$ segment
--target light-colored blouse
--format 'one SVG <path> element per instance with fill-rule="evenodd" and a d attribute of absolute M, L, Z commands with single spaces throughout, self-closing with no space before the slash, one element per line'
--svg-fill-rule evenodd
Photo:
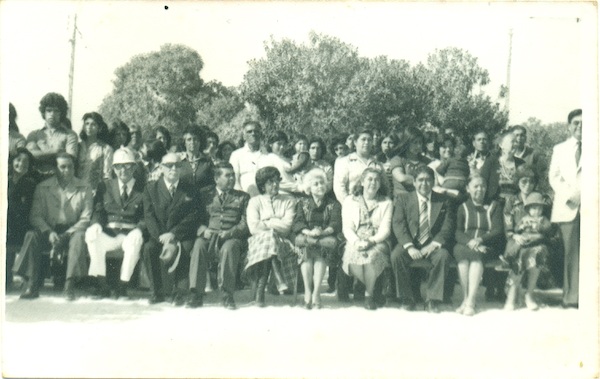
<path fill-rule="evenodd" d="M 248 204 L 247 211 L 247 222 L 249 230 L 252 235 L 268 230 L 275 230 L 281 237 L 286 237 L 290 234 L 295 214 L 295 206 L 296 202 L 293 197 L 286 195 L 279 194 L 272 198 L 268 195 L 264 194 L 251 198 Z"/>
<path fill-rule="evenodd" d="M 95 191 L 99 183 L 104 180 L 111 178 L 112 170 L 113 150 L 110 145 L 99 142 L 95 142 L 89 145 L 84 141 L 82 141 L 79 148 L 78 177 L 90 186 L 93 191 Z"/>
<path fill-rule="evenodd" d="M 372 207 L 367 203 L 371 215 L 370 220 L 373 226 L 377 231 L 371 239 L 376 243 L 382 243 L 391 236 L 391 224 L 393 209 L 392 201 L 384 197 L 378 197 L 376 203 Z M 360 205 L 361 197 L 349 196 L 344 201 L 342 207 L 342 220 L 343 232 L 348 244 L 353 244 L 360 239 L 356 233 L 359 226 L 361 205 Z"/>

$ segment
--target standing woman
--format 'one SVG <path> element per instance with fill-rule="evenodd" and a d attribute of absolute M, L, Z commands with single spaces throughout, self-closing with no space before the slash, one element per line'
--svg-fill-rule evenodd
<path fill-rule="evenodd" d="M 182 154 L 181 171 L 181 180 L 186 181 L 194 185 L 199 189 L 214 184 L 214 180 L 212 172 L 213 165 L 211 158 L 203 154 L 201 150 L 205 143 L 205 137 L 200 127 L 192 126 L 184 130 L 183 139 L 185 150 Z"/>
<path fill-rule="evenodd" d="M 16 254 L 22 245 L 25 234 L 30 227 L 29 220 L 28 220 L 33 199 L 33 194 L 35 189 L 36 183 L 32 175 L 35 171 L 33 165 L 34 159 L 32 154 L 24 147 L 18 147 L 9 159 L 8 182 L 8 208 L 6 224 L 7 228 L 6 241 L 6 289 L 12 287 L 12 268 Z"/>
<path fill-rule="evenodd" d="M 454 248 L 454 256 L 458 264 L 459 277 L 463 293 L 463 302 L 456 311 L 464 315 L 471 316 L 475 314 L 475 300 L 484 269 L 483 262 L 497 258 L 503 238 L 503 229 L 502 206 L 496 201 L 485 203 L 486 184 L 482 177 L 475 175 L 470 178 L 466 189 L 471 197 L 458 208 L 455 236 L 456 244 Z"/>
<path fill-rule="evenodd" d="M 112 174 L 112 170 L 113 148 L 109 145 L 110 139 L 107 125 L 100 114 L 96 112 L 91 112 L 84 114 L 83 119 L 84 124 L 80 133 L 81 142 L 79 147 L 78 166 L 78 175 L 80 179 L 89 185 L 94 194 L 99 183 L 106 179 L 110 179 Z"/>
<path fill-rule="evenodd" d="M 320 168 L 326 174 L 327 193 L 333 189 L 333 168 L 331 164 L 324 159 L 323 159 L 326 151 L 326 147 L 325 143 L 322 138 L 317 137 L 313 137 L 309 142 L 308 146 L 308 150 L 310 159 L 310 167 L 315 168 Z"/>
<path fill-rule="evenodd" d="M 155 139 L 161 141 L 164 145 L 165 148 L 167 152 L 175 152 L 178 150 L 177 149 L 176 145 L 172 144 L 172 139 L 171 135 L 169 131 L 166 127 L 162 126 L 157 126 L 154 130 L 153 134 L 154 134 Z"/>
<path fill-rule="evenodd" d="M 505 131 L 500 135 L 498 140 L 499 154 L 494 157 L 488 157 L 481 168 L 480 172 L 487 185 L 487 189 L 485 197 L 487 203 L 496 199 L 503 205 L 508 197 L 512 195 L 516 195 L 519 191 L 516 172 L 519 167 L 525 164 L 523 160 L 514 156 L 515 151 L 514 136 L 511 131 Z"/>
<path fill-rule="evenodd" d="M 377 155 L 377 159 L 383 166 L 384 171 L 386 175 L 387 183 L 389 189 L 393 188 L 392 172 L 391 167 L 391 163 L 392 159 L 396 156 L 396 150 L 399 144 L 398 136 L 394 133 L 390 133 L 381 140 L 380 153 Z"/>
<path fill-rule="evenodd" d="M 333 189 L 338 202 L 343 203 L 346 197 L 352 193 L 354 188 L 358 183 L 364 171 L 367 167 L 374 167 L 380 169 L 384 167 L 376 160 L 372 153 L 373 149 L 373 138 L 370 130 L 364 130 L 356 134 L 352 134 L 356 137 L 354 144 L 356 151 L 336 160 L 335 165 L 334 172 Z"/>
<path fill-rule="evenodd" d="M 227 140 L 220 143 L 217 150 L 216 157 L 222 162 L 229 162 L 231 155 L 237 148 L 237 146 L 232 142 L 228 140 Z"/>
<path fill-rule="evenodd" d="M 375 283 L 385 268 L 390 266 L 390 243 L 389 239 L 391 232 L 392 202 L 388 197 L 382 182 L 385 180 L 381 171 L 373 168 L 368 168 L 363 171 L 358 185 L 354 188 L 353 195 L 345 198 L 342 208 L 343 234 L 347 241 L 343 258 L 342 267 L 345 272 L 365 284 L 366 288 L 365 309 L 373 310 L 377 308 L 374 298 Z"/>
<path fill-rule="evenodd" d="M 297 262 L 297 257 L 293 243 L 289 240 L 295 213 L 295 200 L 290 196 L 279 194 L 280 172 L 274 167 L 262 167 L 256 172 L 255 179 L 256 185 L 260 194 L 250 199 L 247 210 L 247 221 L 251 236 L 248 242 L 248 252 L 245 270 L 252 283 L 256 304 L 261 307 L 265 307 L 265 291 L 267 280 L 272 269 L 280 293 L 294 286 Z"/>
<path fill-rule="evenodd" d="M 295 244 L 300 252 L 301 271 L 304 283 L 304 304 L 307 309 L 314 307 L 321 308 L 320 289 L 328 263 L 333 257 L 337 250 L 339 240 L 337 238 L 341 231 L 342 224 L 341 215 L 341 206 L 336 200 L 329 196 L 325 196 L 328 191 L 327 177 L 325 172 L 317 167 L 308 171 L 304 177 L 305 190 L 308 196 L 303 196 L 298 199 L 292 230 L 295 235 Z"/>
<path fill-rule="evenodd" d="M 267 138 L 267 147 L 270 151 L 267 155 L 265 159 L 261 160 L 259 168 L 270 166 L 277 168 L 282 178 L 279 188 L 281 193 L 291 195 L 300 191 L 293 174 L 287 172 L 291 167 L 291 161 L 284 155 L 288 141 L 287 135 L 281 131 L 276 131 Z"/>
<path fill-rule="evenodd" d="M 411 192 L 415 190 L 414 184 L 415 172 L 418 167 L 422 165 L 428 165 L 431 161 L 423 155 L 424 147 L 424 136 L 420 130 L 414 127 L 406 128 L 403 138 L 404 142 L 404 146 L 400 149 L 402 152 L 400 156 L 394 157 L 390 163 L 392 175 L 394 198 L 403 193 Z"/>
<path fill-rule="evenodd" d="M 219 139 L 218 135 L 214 132 L 210 130 L 206 132 L 206 138 L 205 145 L 203 149 L 203 153 L 207 156 L 210 157 L 214 164 L 218 160 L 216 155 L 219 144 Z"/>
<path fill-rule="evenodd" d="M 112 123 L 112 127 L 110 131 L 110 144 L 114 151 L 122 147 L 127 147 L 131 140 L 131 134 L 128 127 L 122 120 L 117 120 Z"/>

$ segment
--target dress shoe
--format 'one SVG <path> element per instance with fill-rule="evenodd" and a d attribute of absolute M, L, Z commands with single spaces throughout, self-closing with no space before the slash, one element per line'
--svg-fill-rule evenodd
<path fill-rule="evenodd" d="M 227 294 L 223 299 L 223 304 L 225 308 L 230 310 L 234 310 L 237 308 L 235 303 L 234 298 L 232 294 Z"/>
<path fill-rule="evenodd" d="M 114 292 L 114 297 L 115 299 L 124 298 L 128 298 L 128 294 L 127 289 L 128 282 L 119 281 L 119 283 L 116 288 Z"/>
<path fill-rule="evenodd" d="M 415 302 L 409 299 L 400 299 L 399 302 L 400 309 L 408 311 L 414 311 L 415 309 Z"/>
<path fill-rule="evenodd" d="M 34 299 L 39 297 L 39 292 L 30 287 L 27 287 L 25 291 L 20 295 L 20 299 L 28 299 L 26 300 Z"/>
<path fill-rule="evenodd" d="M 165 300 L 164 296 L 162 295 L 153 294 L 149 299 L 148 302 L 151 306 L 152 305 L 159 303 L 164 302 Z"/>
<path fill-rule="evenodd" d="M 183 295 L 179 293 L 175 293 L 172 297 L 171 303 L 175 306 L 183 306 L 185 303 L 186 305 L 186 300 Z"/>
<path fill-rule="evenodd" d="M 188 308 L 195 308 L 202 307 L 203 305 L 203 297 L 202 295 L 195 292 L 190 292 L 188 295 L 187 299 L 185 301 L 185 307 Z"/>
<path fill-rule="evenodd" d="M 73 301 L 77 298 L 76 297 L 74 289 L 74 284 L 72 280 L 73 279 L 68 279 L 65 284 L 64 295 L 67 301 Z"/>
<path fill-rule="evenodd" d="M 428 312 L 433 313 L 439 313 L 440 311 L 438 303 L 439 303 L 438 301 L 430 300 L 426 302 L 425 308 Z"/>
<path fill-rule="evenodd" d="M 364 304 L 365 309 L 370 310 L 376 310 L 377 308 L 375 301 L 372 296 L 365 296 L 365 306 Z"/>

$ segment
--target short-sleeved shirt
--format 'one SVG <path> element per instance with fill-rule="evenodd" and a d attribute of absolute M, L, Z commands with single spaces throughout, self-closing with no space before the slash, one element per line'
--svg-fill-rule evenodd
<path fill-rule="evenodd" d="M 35 151 L 48 152 L 56 149 L 59 151 L 63 151 L 71 155 L 76 159 L 78 155 L 78 139 L 77 135 L 74 131 L 70 130 L 63 126 L 52 129 L 45 126 L 42 129 L 36 130 L 30 133 L 27 138 L 27 149 L 33 152 Z M 46 161 L 37 159 L 37 168 L 42 172 L 48 172 L 52 171 L 55 165 L 55 160 Z"/>

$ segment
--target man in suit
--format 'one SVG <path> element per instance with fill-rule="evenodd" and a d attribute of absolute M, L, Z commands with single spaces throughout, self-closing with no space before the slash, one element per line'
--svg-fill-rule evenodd
<path fill-rule="evenodd" d="M 196 233 L 200 223 L 199 196 L 195 186 L 188 182 L 180 180 L 181 162 L 180 154 L 168 153 L 162 159 L 163 177 L 159 180 L 147 183 L 143 198 L 144 218 L 149 237 L 143 248 L 143 260 L 150 278 L 152 294 L 149 303 L 154 304 L 165 300 L 165 294 L 173 295 L 173 303 L 178 306 L 184 304 L 184 294 L 188 287 L 189 254 L 196 238 Z"/>
<path fill-rule="evenodd" d="M 477 172 L 481 169 L 485 162 L 489 157 L 490 153 L 489 150 L 488 137 L 487 133 L 483 130 L 477 130 L 472 136 L 472 143 L 473 151 L 467 158 L 471 172 Z"/>
<path fill-rule="evenodd" d="M 245 242 L 249 234 L 246 218 L 246 210 L 250 196 L 246 193 L 234 189 L 235 183 L 235 173 L 233 167 L 230 163 L 217 163 L 214 172 L 215 186 L 208 187 L 201 191 L 202 204 L 201 209 L 203 220 L 198 232 L 198 236 L 191 254 L 190 273 L 190 292 L 185 306 L 194 308 L 202 305 L 203 294 L 206 283 L 206 276 L 210 260 L 216 259 L 218 263 L 218 282 L 223 294 L 223 305 L 228 309 L 236 309 L 233 295 L 236 285 L 236 277 Z"/>
<path fill-rule="evenodd" d="M 31 224 L 34 229 L 26 233 L 19 257 L 13 269 L 15 273 L 28 279 L 24 291 L 21 295 L 21 299 L 31 299 L 39 297 L 39 289 L 43 284 L 42 252 L 51 250 L 51 259 L 62 261 L 58 256 L 63 256 L 66 251 L 66 272 L 65 295 L 68 300 L 75 300 L 74 284 L 76 280 L 86 275 L 87 271 L 85 253 L 84 233 L 89 224 L 92 215 L 93 203 L 92 190 L 86 183 L 75 177 L 74 157 L 66 152 L 58 152 L 55 159 L 55 176 L 43 181 L 36 187 L 29 219 Z"/>
<path fill-rule="evenodd" d="M 97 278 L 98 290 L 95 299 L 104 298 L 110 296 L 110 290 L 106 281 L 106 252 L 121 248 L 123 252 L 123 260 L 121 265 L 120 278 L 115 297 L 126 296 L 126 288 L 139 259 L 143 242 L 144 219 L 143 206 L 143 197 L 144 183 L 134 178 L 136 166 L 135 156 L 132 150 L 128 148 L 121 148 L 114 152 L 112 167 L 116 177 L 100 183 L 96 192 L 94 211 L 92 218 L 92 224 L 85 233 L 85 238 L 90 258 L 90 265 L 88 274 Z"/>
<path fill-rule="evenodd" d="M 580 227 L 580 198 L 582 165 L 581 158 L 582 126 L 582 109 L 576 109 L 568 114 L 568 129 L 571 137 L 554 147 L 549 170 L 549 181 L 555 193 L 553 205 L 551 221 L 558 224 L 561 231 L 564 247 L 564 273 L 563 306 L 577 308 L 579 299 L 579 271 Z"/>
<path fill-rule="evenodd" d="M 415 173 L 414 186 L 417 191 L 401 195 L 396 202 L 392 224 L 398 244 L 391 254 L 391 261 L 396 283 L 396 295 L 403 308 L 413 311 L 415 304 L 415 295 L 412 290 L 410 268 L 412 262 L 419 259 L 428 259 L 433 265 L 428 277 L 426 293 L 426 309 L 431 312 L 439 312 L 439 304 L 443 300 L 444 290 L 444 283 L 448 272 L 450 256 L 447 249 L 447 245 L 452 234 L 452 224 L 451 209 L 443 196 L 432 191 L 434 180 L 434 173 L 432 169 L 426 166 L 419 166 Z"/>

